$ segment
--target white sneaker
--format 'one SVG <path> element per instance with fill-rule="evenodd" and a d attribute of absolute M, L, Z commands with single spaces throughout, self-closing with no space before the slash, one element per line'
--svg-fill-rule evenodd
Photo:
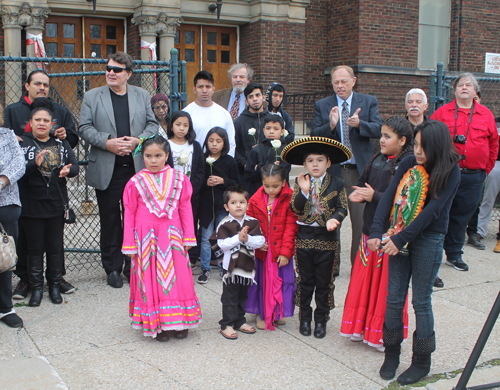
<path fill-rule="evenodd" d="M 360 335 L 352 335 L 350 338 L 351 341 L 355 342 L 359 342 L 363 341 L 363 336 L 362 334 Z"/>

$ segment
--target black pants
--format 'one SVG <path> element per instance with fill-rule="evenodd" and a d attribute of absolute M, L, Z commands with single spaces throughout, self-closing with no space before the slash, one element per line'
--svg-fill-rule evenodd
<path fill-rule="evenodd" d="M 121 273 L 123 269 L 124 275 L 130 275 L 130 258 L 123 255 L 121 251 L 123 242 L 123 209 L 121 205 L 124 189 L 127 183 L 135 173 L 134 166 L 115 166 L 112 178 L 107 189 L 102 191 L 95 189 L 99 211 L 101 228 L 100 243 L 102 263 L 105 270 L 108 275 L 114 271 Z"/>
<path fill-rule="evenodd" d="M 302 321 L 312 322 L 312 312 L 311 303 L 313 295 L 315 295 L 316 309 L 314 312 L 314 319 L 316 323 L 326 323 L 329 319 L 330 310 L 334 308 L 334 301 L 333 294 L 335 286 L 333 272 L 338 263 L 338 243 L 336 232 L 328 232 L 326 228 L 316 227 L 299 226 L 296 242 L 296 267 L 298 271 L 297 286 L 295 301 L 296 305 L 300 307 L 299 314 L 299 319 Z"/>
<path fill-rule="evenodd" d="M 248 297 L 248 292 L 250 285 L 247 280 L 241 278 L 243 283 L 238 283 L 240 277 L 235 277 L 235 284 L 230 280 L 223 284 L 223 290 L 221 298 L 223 319 L 219 321 L 222 330 L 225 330 L 227 326 L 231 326 L 234 328 L 238 328 L 246 323 L 245 313 L 246 315 L 245 307 Z"/>
<path fill-rule="evenodd" d="M 21 213 L 21 207 L 14 205 L 0 207 L 0 221 L 8 235 L 12 236 L 17 247 L 18 229 L 18 220 Z M 13 307 L 12 300 L 12 271 L 9 271 L 0 273 L 0 313 L 9 313 Z"/>
<path fill-rule="evenodd" d="M 28 282 L 28 274 L 27 251 L 27 247 L 28 243 L 27 241 L 26 234 L 22 226 L 19 226 L 19 234 L 16 249 L 18 260 L 14 274 L 18 276 L 23 282 Z M 62 276 L 66 274 L 64 252 L 64 241 L 61 250 L 62 254 L 63 262 Z"/>
<path fill-rule="evenodd" d="M 467 225 L 477 208 L 479 204 L 486 175 L 485 171 L 481 171 L 476 173 L 461 173 L 461 180 L 450 209 L 448 231 L 445 237 L 444 248 L 448 260 L 454 260 L 461 259 L 463 253 L 462 249 L 464 244 L 465 236 Z"/>

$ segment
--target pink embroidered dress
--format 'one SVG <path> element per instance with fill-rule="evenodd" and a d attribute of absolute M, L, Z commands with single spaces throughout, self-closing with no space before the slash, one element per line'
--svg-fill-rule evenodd
<path fill-rule="evenodd" d="M 123 253 L 132 256 L 132 269 L 130 283 L 130 296 L 129 315 L 132 320 L 132 328 L 142 329 L 145 336 L 156 337 L 159 331 L 191 329 L 197 327 L 202 319 L 200 304 L 195 292 L 189 258 L 183 246 L 196 246 L 191 203 L 192 188 L 189 179 L 180 171 L 167 166 L 156 174 L 144 169 L 135 175 L 126 185 L 123 196 L 124 210 L 125 208 Z"/>

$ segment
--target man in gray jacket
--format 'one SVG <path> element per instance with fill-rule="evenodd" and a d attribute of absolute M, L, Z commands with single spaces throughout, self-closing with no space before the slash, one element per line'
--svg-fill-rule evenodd
<path fill-rule="evenodd" d="M 130 85 L 127 82 L 132 74 L 133 64 L 131 56 L 120 51 L 109 56 L 106 68 L 106 86 L 93 89 L 85 94 L 81 109 L 78 131 L 81 138 L 91 145 L 88 161 L 87 180 L 89 185 L 95 187 L 100 216 L 101 232 L 100 242 L 102 263 L 107 275 L 107 282 L 111 287 L 118 288 L 124 286 L 120 274 L 122 270 L 128 280 L 130 277 L 130 258 L 124 256 L 121 252 L 123 238 L 122 213 L 120 206 L 125 185 L 132 176 L 145 166 L 140 155 L 132 157 L 140 137 L 148 137 L 158 133 L 158 124 L 152 111 L 148 92 L 141 88 Z"/>

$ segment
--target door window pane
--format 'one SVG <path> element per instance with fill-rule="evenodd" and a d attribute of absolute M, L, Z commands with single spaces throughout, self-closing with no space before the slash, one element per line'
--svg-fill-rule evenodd
<path fill-rule="evenodd" d="M 221 33 L 221 45 L 226 46 L 230 46 L 230 34 L 225 33 Z"/>
<path fill-rule="evenodd" d="M 217 33 L 213 32 L 208 32 L 207 35 L 207 44 L 210 45 L 217 45 Z"/>
<path fill-rule="evenodd" d="M 177 29 L 176 34 L 174 39 L 174 43 L 176 44 L 180 44 L 180 31 L 178 30 Z"/>
<path fill-rule="evenodd" d="M 106 26 L 106 39 L 111 40 L 116 40 L 117 38 L 117 30 L 116 26 L 108 26 L 110 25 Z"/>
<path fill-rule="evenodd" d="M 46 55 L 48 57 L 57 57 L 58 55 L 58 44 L 56 43 L 45 43 Z"/>
<path fill-rule="evenodd" d="M 221 51 L 221 63 L 230 63 L 230 51 Z"/>
<path fill-rule="evenodd" d="M 217 51 L 215 50 L 207 50 L 207 62 L 211 63 L 215 63 L 217 62 L 216 57 Z"/>
<path fill-rule="evenodd" d="M 106 45 L 106 53 L 107 55 L 111 54 L 116 53 L 116 45 Z"/>
<path fill-rule="evenodd" d="M 184 60 L 187 62 L 194 62 L 194 49 L 185 49 L 185 56 Z"/>
<path fill-rule="evenodd" d="M 66 57 L 75 57 L 75 45 L 73 44 L 64 44 L 63 47 L 63 56 Z"/>
<path fill-rule="evenodd" d="M 71 24 L 64 24 L 63 27 L 63 37 L 66 38 L 74 38 L 74 28 L 75 26 Z"/>
<path fill-rule="evenodd" d="M 195 32 L 193 31 L 185 31 L 185 44 L 194 44 L 195 42 L 195 37 L 194 39 Z"/>
<path fill-rule="evenodd" d="M 46 23 L 45 30 L 46 28 L 46 32 L 45 35 L 47 38 L 52 37 L 57 37 L 57 26 L 59 26 L 55 23 Z"/>
<path fill-rule="evenodd" d="M 101 26 L 99 25 L 90 25 L 90 38 L 93 39 L 101 39 Z"/>
<path fill-rule="evenodd" d="M 92 44 L 90 45 L 91 57 L 100 58 L 101 56 L 101 45 L 99 44 Z M 95 56 L 92 54 L 95 53 Z"/>

